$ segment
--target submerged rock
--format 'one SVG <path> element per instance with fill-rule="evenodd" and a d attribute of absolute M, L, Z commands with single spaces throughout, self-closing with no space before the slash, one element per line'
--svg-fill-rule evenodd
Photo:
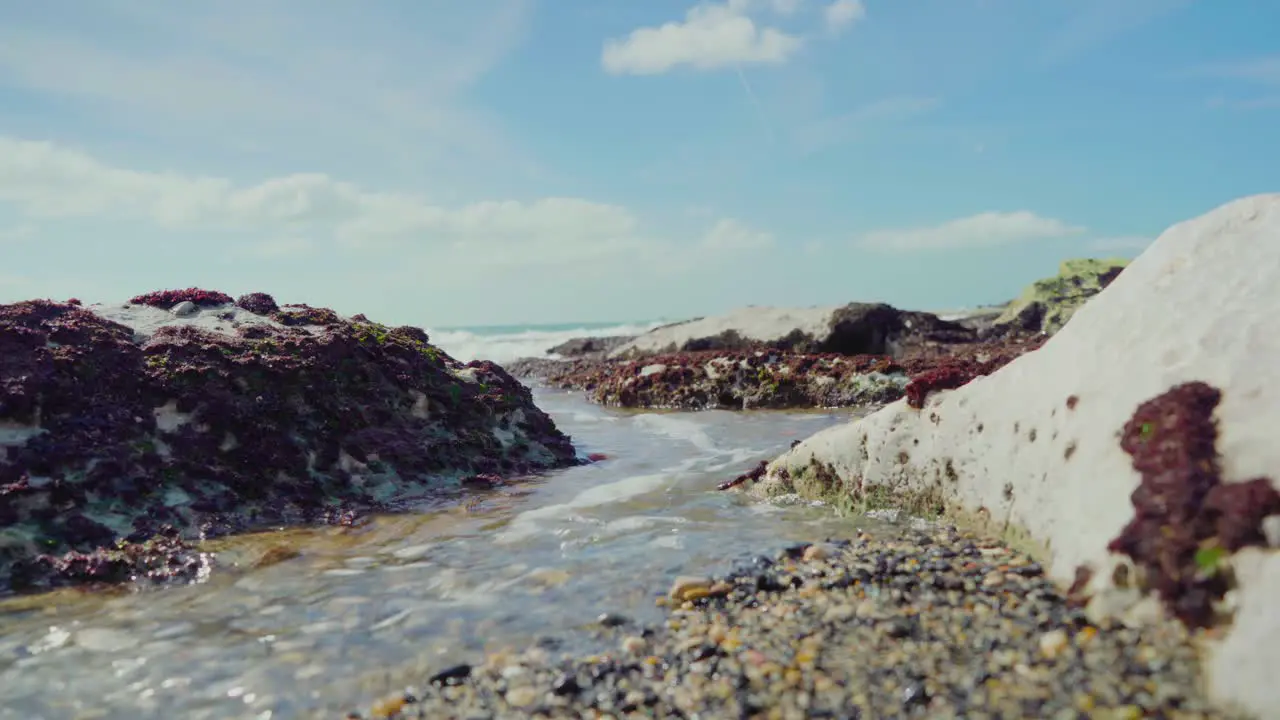
<path fill-rule="evenodd" d="M 39 589 L 68 582 L 189 574 L 196 567 L 177 555 L 198 556 L 183 541 L 272 526 L 320 522 L 350 523 L 363 512 L 392 510 L 459 487 L 461 478 L 483 474 L 509 476 L 578 463 L 571 442 L 534 403 L 530 391 L 492 362 L 459 363 L 432 345 L 421 329 L 343 319 L 331 310 L 301 306 L 276 307 L 268 295 L 241 298 L 245 310 L 220 293 L 193 289 L 141 295 L 128 305 L 86 307 L 38 300 L 0 306 L 0 589 Z M 183 302 L 201 306 L 205 311 L 179 317 L 169 311 Z"/>
<path fill-rule="evenodd" d="M 1193 629 L 1209 623 L 1224 626 L 1206 639 L 1210 689 L 1219 701 L 1268 717 L 1280 706 L 1280 617 L 1273 608 L 1280 589 L 1280 558 L 1271 529 L 1280 519 L 1275 477 L 1280 473 L 1280 446 L 1274 440 L 1280 417 L 1280 195 L 1248 197 L 1171 228 L 1042 347 L 952 391 L 960 376 L 938 384 L 913 402 L 897 402 L 862 419 L 815 435 L 771 463 L 761 477 L 743 485 L 758 494 L 794 492 L 837 500 L 874 501 L 991 524 L 1008 538 L 1038 548 L 1052 574 L 1094 617 L 1117 616 L 1136 623 L 1167 611 Z"/>

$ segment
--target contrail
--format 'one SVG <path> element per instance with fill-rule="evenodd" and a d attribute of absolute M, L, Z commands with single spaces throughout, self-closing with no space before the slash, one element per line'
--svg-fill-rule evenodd
<path fill-rule="evenodd" d="M 776 135 L 773 128 L 757 95 L 745 75 L 740 64 L 735 63 L 734 67 L 743 89 L 752 105 L 754 106 L 761 121 L 769 137 L 770 142 L 776 142 Z"/>

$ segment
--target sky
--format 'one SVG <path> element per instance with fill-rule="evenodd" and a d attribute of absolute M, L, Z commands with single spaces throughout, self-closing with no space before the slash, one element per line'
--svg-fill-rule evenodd
<path fill-rule="evenodd" d="M 746 305 L 803 306 L 878 300 L 913 309 L 945 309 L 1004 301 L 1069 257 L 1135 256 L 1166 228 L 1238 197 L 1280 189 L 1280 4 L 1271 0 L 528 0 L 271 0 L 180 3 L 163 0 L 67 0 L 55 3 L 0 2 L 0 303 L 39 297 L 117 302 L 153 289 L 197 286 L 237 294 L 255 291 L 387 322 L 428 326 L 642 320 L 711 314 Z"/>

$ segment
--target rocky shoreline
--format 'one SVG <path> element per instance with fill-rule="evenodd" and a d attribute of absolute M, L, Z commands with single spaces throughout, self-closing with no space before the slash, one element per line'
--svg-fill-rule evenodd
<path fill-rule="evenodd" d="M 728 314 L 666 325 L 635 337 L 579 338 L 548 349 L 549 358 L 523 358 L 505 365 L 514 376 L 554 388 L 583 392 L 590 401 L 614 407 L 683 410 L 725 409 L 732 410 L 859 407 L 871 409 L 910 394 L 913 404 L 935 389 L 951 389 L 996 370 L 1020 355 L 1038 348 L 1078 308 L 1117 277 L 1125 264 L 1121 261 L 1077 260 L 1064 262 L 1058 276 L 1035 282 L 1015 301 L 950 320 L 925 312 L 901 310 L 881 303 L 856 303 L 830 308 L 745 308 Z"/>
<path fill-rule="evenodd" d="M 684 410 L 724 409 L 728 410 L 875 407 L 909 395 L 921 397 L 935 389 L 950 388 L 994 371 L 1015 358 L 1040 346 L 1046 338 L 1027 334 L 1012 334 L 996 340 L 944 346 L 925 346 L 899 359 L 883 355 L 805 354 L 765 348 L 729 351 L 712 350 L 663 354 L 635 360 L 588 357 L 565 360 L 537 359 L 519 360 L 505 365 L 513 375 L 563 390 L 582 391 L 590 401 L 612 407 Z"/>
<path fill-rule="evenodd" d="M 517 369 L 559 386 L 583 388 L 595 402 L 642 407 L 769 407 L 768 382 L 789 379 L 782 404 L 830 400 L 804 388 L 815 383 L 811 369 L 847 388 L 853 377 L 910 375 L 898 402 L 794 444 L 786 454 L 722 485 L 765 497 L 796 494 L 852 510 L 884 505 L 933 520 L 906 540 L 858 538 L 799 547 L 721 578 L 686 578 L 670 590 L 673 612 L 664 627 L 616 630 L 617 652 L 553 662 L 544 651 L 491 655 L 481 664 L 437 670 L 420 691 L 388 697 L 371 708 L 375 717 L 585 717 L 618 716 L 783 718 L 822 717 L 1277 717 L 1280 628 L 1273 604 L 1280 582 L 1280 494 L 1276 488 L 1276 342 L 1280 312 L 1280 194 L 1242 199 L 1169 229 L 1124 273 L 1103 263 L 1067 263 L 1062 270 L 1092 275 L 1092 282 L 1040 281 L 987 327 L 923 338 L 884 310 L 862 313 L 879 321 L 853 334 L 861 343 L 841 343 L 842 359 L 829 356 L 837 325 L 830 310 L 764 312 L 750 333 L 740 315 L 673 325 L 591 358 Z M 1016 352 L 965 355 L 954 348 L 1000 339 L 1010 325 L 1051 339 L 1027 343 Z M 1036 298 L 1046 292 L 1065 300 L 1057 309 Z M 944 520 L 971 529 L 968 536 L 935 523 Z"/>
<path fill-rule="evenodd" d="M 0 594 L 98 582 L 191 580 L 208 572 L 211 558 L 190 543 L 232 533 L 313 523 L 355 524 L 364 514 L 408 509 L 459 494 L 471 479 L 486 487 L 503 480 L 580 462 L 570 441 L 535 404 L 528 389 L 491 361 L 458 362 L 434 346 L 420 328 L 392 327 L 306 305 L 280 306 L 266 293 L 249 294 L 235 301 L 225 294 L 195 288 L 146 294 L 122 304 L 86 307 L 77 302 L 32 301 L 0 306 Z"/>
<path fill-rule="evenodd" d="M 1051 718 L 1228 717 L 1212 709 L 1201 684 L 1197 653 L 1189 633 L 1174 621 L 1141 628 L 1088 620 L 1078 601 L 1052 582 L 1033 558 L 950 527 L 927 525 L 888 539 L 867 534 L 791 547 L 776 556 L 758 556 L 719 578 L 681 578 L 659 602 L 668 606 L 668 620 L 658 627 L 641 627 L 606 612 L 595 632 L 612 650 L 588 657 L 556 658 L 543 648 L 493 652 L 475 665 L 463 663 L 431 670 L 417 687 L 380 698 L 350 718 L 477 718 L 711 717 L 778 718 L 933 717 Z"/>

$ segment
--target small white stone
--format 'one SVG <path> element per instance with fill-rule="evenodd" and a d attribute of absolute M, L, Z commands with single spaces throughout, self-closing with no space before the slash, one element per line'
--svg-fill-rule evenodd
<path fill-rule="evenodd" d="M 172 307 L 170 311 L 175 317 L 186 317 L 194 315 L 199 311 L 198 305 L 190 301 L 183 301 Z"/>
<path fill-rule="evenodd" d="M 506 702 L 513 707 L 522 708 L 534 704 L 538 698 L 538 691 L 532 687 L 526 686 L 510 688 L 505 695 Z"/>
<path fill-rule="evenodd" d="M 648 643 L 644 638 L 637 636 L 629 636 L 622 641 L 622 649 L 626 652 L 632 654 L 641 654 L 647 647 Z"/>
<path fill-rule="evenodd" d="M 1262 530 L 1269 546 L 1273 548 L 1280 548 L 1280 515 L 1271 515 L 1262 520 Z"/>
<path fill-rule="evenodd" d="M 1059 629 L 1042 634 L 1039 639 L 1039 648 L 1042 654 L 1047 658 L 1052 659 L 1058 656 L 1069 644 L 1069 638 L 1065 630 Z"/>

